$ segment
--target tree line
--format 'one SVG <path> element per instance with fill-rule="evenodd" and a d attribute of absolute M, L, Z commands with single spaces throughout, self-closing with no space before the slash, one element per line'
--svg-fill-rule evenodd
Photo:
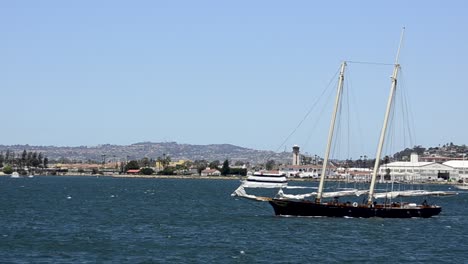
<path fill-rule="evenodd" d="M 20 168 L 28 167 L 32 167 L 47 168 L 49 162 L 48 158 L 44 156 L 41 152 L 37 153 L 38 152 L 29 152 L 25 150 L 20 154 L 18 154 L 7 149 L 5 153 L 0 152 L 0 167 L 4 167 L 5 165 L 9 165 L 15 167 L 22 167 Z"/>
<path fill-rule="evenodd" d="M 158 165 L 163 166 L 160 168 L 156 168 L 159 170 L 156 172 L 151 168 L 150 164 L 156 164 L 154 163 L 147 163 L 148 159 L 144 158 L 139 160 L 131 160 L 121 167 L 121 172 L 127 172 L 130 170 L 140 170 L 140 174 L 149 175 L 156 173 L 160 175 L 179 175 L 190 174 L 192 173 L 191 169 L 195 169 L 200 176 L 202 171 L 208 168 L 219 169 L 222 175 L 240 175 L 245 176 L 247 173 L 247 169 L 239 168 L 231 168 L 229 164 L 229 160 L 227 159 L 222 163 L 218 160 L 213 161 L 209 162 L 205 160 L 186 161 L 182 164 L 178 164 L 174 166 L 170 166 L 171 160 L 169 156 L 164 155 L 163 157 L 158 157 L 156 161 Z M 239 167 L 239 162 L 234 163 Z M 155 161 L 151 159 L 150 161 Z"/>
<path fill-rule="evenodd" d="M 19 171 L 24 171 L 25 169 L 36 168 L 47 168 L 49 162 L 48 158 L 44 156 L 41 152 L 37 153 L 38 152 L 29 152 L 25 150 L 20 154 L 6 149 L 6 153 L 0 152 L 0 168 L 3 168 L 4 173 L 9 174 L 13 172 L 15 168 Z"/>

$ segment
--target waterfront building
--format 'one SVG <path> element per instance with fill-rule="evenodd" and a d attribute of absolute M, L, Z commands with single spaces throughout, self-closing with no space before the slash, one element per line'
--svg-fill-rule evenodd
<path fill-rule="evenodd" d="M 381 180 L 388 180 L 406 182 L 437 181 L 441 181 L 450 179 L 454 173 L 454 168 L 445 164 L 440 164 L 435 162 L 431 162 L 419 161 L 417 153 L 412 153 L 410 157 L 410 161 L 399 161 L 393 162 L 386 164 L 382 164 L 379 169 L 379 173 L 381 176 Z"/>
<path fill-rule="evenodd" d="M 444 162 L 443 164 L 452 168 L 453 170 L 451 176 L 450 174 L 450 178 L 452 178 L 456 180 L 464 180 L 468 179 L 468 160 L 452 160 Z"/>
<path fill-rule="evenodd" d="M 206 169 L 201 171 L 201 176 L 220 176 L 221 174 L 222 173 L 218 170 L 216 169 L 212 169 L 208 168 Z"/>

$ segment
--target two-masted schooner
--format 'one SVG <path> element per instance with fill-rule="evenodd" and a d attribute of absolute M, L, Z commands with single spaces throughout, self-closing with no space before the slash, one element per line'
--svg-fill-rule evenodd
<path fill-rule="evenodd" d="M 289 195 L 280 190 L 276 198 L 258 197 L 252 195 L 248 195 L 243 192 L 237 192 L 237 196 L 239 196 L 260 201 L 268 201 L 274 209 L 276 215 L 287 216 L 313 216 L 336 217 L 359 217 L 366 218 L 373 217 L 394 218 L 431 217 L 440 213 L 442 209 L 441 206 L 429 204 L 425 201 L 420 204 L 406 202 L 392 203 L 386 202 L 397 197 L 422 196 L 443 196 L 457 194 L 452 192 L 416 190 L 402 191 L 393 191 L 380 193 L 376 193 L 375 189 L 381 157 L 383 145 L 384 145 L 390 114 L 392 110 L 395 93 L 397 86 L 397 79 L 400 68 L 398 61 L 399 54 L 403 37 L 404 30 L 402 33 L 391 79 L 391 87 L 377 150 L 375 162 L 371 178 L 370 186 L 368 190 L 356 190 L 358 189 L 330 192 L 324 192 L 324 187 L 328 162 L 335 128 L 335 122 L 342 94 L 345 75 L 346 61 L 341 64 L 335 103 L 329 130 L 328 138 L 319 185 L 317 191 L 301 195 Z M 348 202 L 344 203 L 340 202 L 336 198 L 344 196 L 352 196 L 368 195 L 362 203 L 354 202 L 352 203 Z M 325 201 L 324 198 L 335 198 L 329 201 Z M 385 202 L 378 202 L 380 199 L 384 199 Z"/>

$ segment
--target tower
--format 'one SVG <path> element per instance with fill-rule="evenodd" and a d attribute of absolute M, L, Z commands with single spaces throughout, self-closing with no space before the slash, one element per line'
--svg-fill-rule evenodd
<path fill-rule="evenodd" d="M 299 150 L 299 146 L 295 145 L 293 147 L 293 156 L 292 165 L 300 165 L 300 159 Z"/>

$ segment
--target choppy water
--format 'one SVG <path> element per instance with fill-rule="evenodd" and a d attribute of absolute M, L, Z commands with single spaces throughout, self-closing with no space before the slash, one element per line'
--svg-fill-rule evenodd
<path fill-rule="evenodd" d="M 218 180 L 122 179 L 103 177 L 37 177 L 33 178 L 13 179 L 0 176 L 0 263 L 7 263 L 87 263 L 262 263 L 468 263 L 468 193 L 462 193 L 455 197 L 431 199 L 444 207 L 440 216 L 428 219 L 360 219 L 328 218 L 294 218 L 274 217 L 271 205 L 232 198 L 230 194 L 238 185 L 238 181 Z M 449 186 L 431 186 L 431 188 L 446 190 Z"/>

